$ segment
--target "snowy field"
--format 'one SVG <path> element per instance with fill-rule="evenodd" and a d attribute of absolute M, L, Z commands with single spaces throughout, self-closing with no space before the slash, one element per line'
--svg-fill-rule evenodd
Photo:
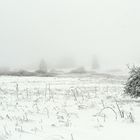
<path fill-rule="evenodd" d="M 96 77 L 83 77 L 79 78 L 57 77 L 50 78 L 38 77 L 0 77 L 0 140 L 123 140 L 121 139 L 133 140 L 131 139 L 139 140 L 140 120 L 140 99 L 132 99 L 123 94 L 123 91 L 125 80 L 121 79 L 114 78 Z"/>

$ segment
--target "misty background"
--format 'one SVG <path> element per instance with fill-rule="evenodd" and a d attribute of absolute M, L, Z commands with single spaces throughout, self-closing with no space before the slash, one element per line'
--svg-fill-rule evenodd
<path fill-rule="evenodd" d="M 140 11 L 139 6 L 140 2 L 137 0 L 132 1 L 128 0 L 39 0 L 26 0 L 22 1 L 16 0 L 5 0 L 0 2 L 0 67 L 18 68 L 35 69 L 38 65 L 41 59 L 45 59 L 47 63 L 51 68 L 56 67 L 60 68 L 67 67 L 74 67 L 78 66 L 91 67 L 93 59 L 97 59 L 101 69 L 125 68 L 127 64 L 134 64 L 138 65 L 140 62 L 140 54 L 139 56 L 140 48 Z"/>

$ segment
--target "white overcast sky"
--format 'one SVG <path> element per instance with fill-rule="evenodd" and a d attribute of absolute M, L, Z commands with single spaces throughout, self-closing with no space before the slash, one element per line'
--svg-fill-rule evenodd
<path fill-rule="evenodd" d="M 140 7 L 139 9 L 140 1 L 138 0 L 69 0 L 1 0 L 0 3 L 0 66 L 19 67 L 35 64 L 37 62 L 42 58 L 45 58 L 48 62 L 53 63 L 59 63 L 64 57 L 66 60 L 71 57 L 75 59 L 79 65 L 89 65 L 91 62 L 92 55 L 96 55 L 98 57 L 102 67 L 116 67 L 124 65 L 128 63 L 133 63 L 140 64 Z"/>

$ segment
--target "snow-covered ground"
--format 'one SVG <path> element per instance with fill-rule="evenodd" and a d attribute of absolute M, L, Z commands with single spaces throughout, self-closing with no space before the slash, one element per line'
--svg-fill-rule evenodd
<path fill-rule="evenodd" d="M 140 103 L 139 99 L 132 99 L 123 94 L 123 89 L 125 80 L 107 78 L 95 77 L 74 77 L 70 78 L 66 77 L 55 77 L 51 78 L 37 77 L 0 77 L 0 140 L 45 140 L 100 140 L 104 139 L 109 140 L 119 140 L 123 139 L 132 140 L 132 139 L 139 140 L 140 120 Z"/>

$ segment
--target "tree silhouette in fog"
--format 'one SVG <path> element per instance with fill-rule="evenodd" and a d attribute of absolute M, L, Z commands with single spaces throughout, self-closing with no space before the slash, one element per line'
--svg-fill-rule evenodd
<path fill-rule="evenodd" d="M 42 59 L 39 64 L 39 67 L 38 72 L 40 73 L 44 73 L 44 74 L 48 72 L 47 65 L 46 61 L 43 59 Z"/>
<path fill-rule="evenodd" d="M 100 67 L 99 62 L 97 56 L 94 55 L 92 59 L 92 69 L 94 70 L 98 70 Z"/>

